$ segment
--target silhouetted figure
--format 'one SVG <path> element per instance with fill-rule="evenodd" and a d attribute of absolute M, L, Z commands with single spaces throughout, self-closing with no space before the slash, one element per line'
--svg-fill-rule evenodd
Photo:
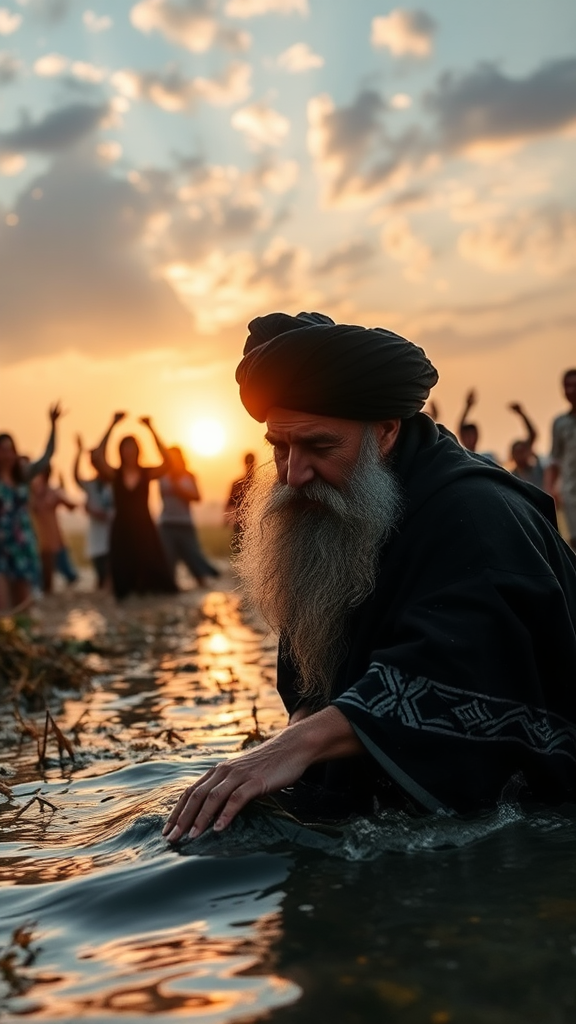
<path fill-rule="evenodd" d="M 562 507 L 569 533 L 571 547 L 576 551 L 576 368 L 566 370 L 562 379 L 564 394 L 569 405 L 569 409 L 554 420 L 552 427 L 552 443 L 550 463 L 545 475 L 545 487 Z"/>
<path fill-rule="evenodd" d="M 110 534 L 114 511 L 112 485 L 98 473 L 93 478 L 84 478 L 80 476 L 80 466 L 83 450 L 82 438 L 77 434 L 77 452 L 73 469 L 75 482 L 86 494 L 87 499 L 85 508 L 89 518 L 87 540 L 87 556 L 91 561 L 96 575 L 98 589 L 104 589 L 110 578 Z"/>
<path fill-rule="evenodd" d="M 477 452 L 480 434 L 477 424 L 468 420 L 468 416 L 471 410 L 477 403 L 477 394 L 475 389 L 471 389 L 466 395 L 464 409 L 457 428 L 457 435 L 463 447 L 474 454 L 478 454 L 497 464 L 498 461 L 493 453 L 488 451 L 481 452 Z"/>
<path fill-rule="evenodd" d="M 538 456 L 534 451 L 533 447 L 537 437 L 537 431 L 532 422 L 528 417 L 520 403 L 512 403 L 507 407 L 519 416 L 526 429 L 526 438 L 513 441 L 510 450 L 510 456 L 512 464 L 511 471 L 514 475 L 543 489 L 544 481 L 544 467 Z"/>
<path fill-rule="evenodd" d="M 457 432 L 458 437 L 463 447 L 472 452 L 476 452 L 479 439 L 479 430 L 476 424 L 468 420 L 468 416 L 471 410 L 477 402 L 477 396 L 475 390 L 471 389 L 466 395 L 465 400 L 464 410 L 458 425 Z"/>
<path fill-rule="evenodd" d="M 19 455 L 13 437 L 7 433 L 0 434 L 0 612 L 25 606 L 31 598 L 33 588 L 40 584 L 40 564 L 37 542 L 30 514 L 29 499 L 30 482 L 48 466 L 55 449 L 56 437 L 56 423 L 61 414 L 60 404 L 56 403 L 49 411 L 51 429 L 46 448 L 41 458 L 34 462 Z"/>
<path fill-rule="evenodd" d="M 120 466 L 117 470 L 107 462 L 106 448 L 109 437 L 115 425 L 125 417 L 125 413 L 118 411 L 97 448 L 91 454 L 93 466 L 104 479 L 112 483 L 114 496 L 115 512 L 111 530 L 110 551 L 110 563 L 114 594 L 120 600 L 132 593 L 176 593 L 177 589 L 159 535 L 148 509 L 149 483 L 166 473 L 169 463 L 167 451 L 155 432 L 148 417 L 142 417 L 139 421 L 150 430 L 162 458 L 162 463 L 154 467 L 143 467 L 139 461 L 140 448 L 134 436 L 125 436 L 119 444 Z"/>
<path fill-rule="evenodd" d="M 201 500 L 195 475 L 187 469 L 180 447 L 168 448 L 169 462 L 169 472 L 160 479 L 160 490 L 163 506 L 159 521 L 160 533 L 173 574 L 179 561 L 183 562 L 201 587 L 206 586 L 206 577 L 220 575 L 219 570 L 209 562 L 202 551 L 191 513 L 190 503 Z"/>
<path fill-rule="evenodd" d="M 255 470 L 255 455 L 249 451 L 244 457 L 245 472 L 243 476 L 233 482 L 227 503 L 224 510 L 224 523 L 232 527 L 232 533 L 231 546 L 233 551 L 238 551 L 242 529 L 241 522 L 241 507 Z"/>
<path fill-rule="evenodd" d="M 30 486 L 30 508 L 39 548 L 42 571 L 42 589 L 45 594 L 52 594 L 54 572 L 59 572 L 69 584 L 76 582 L 78 575 L 63 537 L 58 520 L 57 509 L 62 506 L 72 511 L 76 506 L 66 494 L 62 479 L 59 487 L 50 487 L 51 470 L 49 466 L 35 477 Z"/>

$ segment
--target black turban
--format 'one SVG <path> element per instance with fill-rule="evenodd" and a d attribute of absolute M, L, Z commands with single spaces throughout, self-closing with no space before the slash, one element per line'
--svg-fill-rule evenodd
<path fill-rule="evenodd" d="M 301 313 L 294 317 L 283 313 L 273 313 L 251 320 L 243 358 L 236 371 L 236 379 L 240 386 L 240 397 L 249 414 L 259 422 L 264 422 L 268 409 L 275 407 L 346 419 L 368 421 L 411 417 L 422 408 L 439 375 L 422 349 L 398 335 L 382 328 L 367 329 L 360 326 L 336 324 L 328 317 L 318 313 Z"/>

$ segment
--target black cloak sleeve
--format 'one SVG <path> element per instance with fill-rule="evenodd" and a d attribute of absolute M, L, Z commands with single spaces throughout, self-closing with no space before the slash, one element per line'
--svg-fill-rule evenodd
<path fill-rule="evenodd" d="M 413 799 L 429 810 L 443 808 L 465 813 L 496 802 L 509 779 L 521 773 L 533 797 L 553 802 L 576 797 L 576 572 L 574 559 L 546 517 L 501 476 L 457 475 L 420 503 L 382 557 L 378 587 L 369 605 L 359 609 L 352 624 L 349 660 L 339 677 L 334 705 L 345 714 L 377 765 Z"/>

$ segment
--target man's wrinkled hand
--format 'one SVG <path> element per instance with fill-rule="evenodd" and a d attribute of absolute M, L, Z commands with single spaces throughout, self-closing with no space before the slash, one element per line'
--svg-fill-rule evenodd
<path fill-rule="evenodd" d="M 253 751 L 216 766 L 185 790 L 168 819 L 162 833 L 171 842 L 175 842 L 187 833 L 192 838 L 199 836 L 212 824 L 216 832 L 226 828 L 247 803 L 254 799 L 279 790 L 297 781 L 311 762 L 302 744 L 295 735 L 296 729 L 288 729 L 273 739 L 269 740 Z"/>

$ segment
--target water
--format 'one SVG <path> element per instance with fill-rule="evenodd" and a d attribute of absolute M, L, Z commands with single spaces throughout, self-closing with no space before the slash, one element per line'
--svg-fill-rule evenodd
<path fill-rule="evenodd" d="M 226 592 L 208 595 L 199 613 L 190 594 L 176 605 L 137 605 L 122 612 L 90 608 L 87 601 L 70 613 L 63 604 L 51 627 L 82 639 L 96 636 L 101 652 L 89 656 L 98 672 L 93 692 L 83 700 L 68 698 L 53 711 L 62 730 L 78 739 L 74 764 L 51 748 L 47 768 L 36 768 L 36 747 L 29 738 L 3 748 L 13 795 L 0 806 L 3 844 L 0 875 L 0 1016 L 7 1021 L 77 1022 L 240 1022 L 264 1020 L 280 1024 L 394 1022 L 419 1024 L 572 1024 L 576 1019 L 576 814 L 569 808 L 526 812 L 510 805 L 467 823 L 440 818 L 413 819 L 395 811 L 351 824 L 333 834 L 307 829 L 255 809 L 223 835 L 209 834 L 171 850 L 159 834 L 167 811 L 189 779 L 238 749 L 256 727 L 265 735 L 282 726 L 283 713 L 273 686 L 274 645 L 240 617 L 236 599 Z M 15 817 L 35 794 L 50 802 L 41 807 L 37 801 Z M 11 719 L 5 718 L 5 734 L 14 739 Z"/>

